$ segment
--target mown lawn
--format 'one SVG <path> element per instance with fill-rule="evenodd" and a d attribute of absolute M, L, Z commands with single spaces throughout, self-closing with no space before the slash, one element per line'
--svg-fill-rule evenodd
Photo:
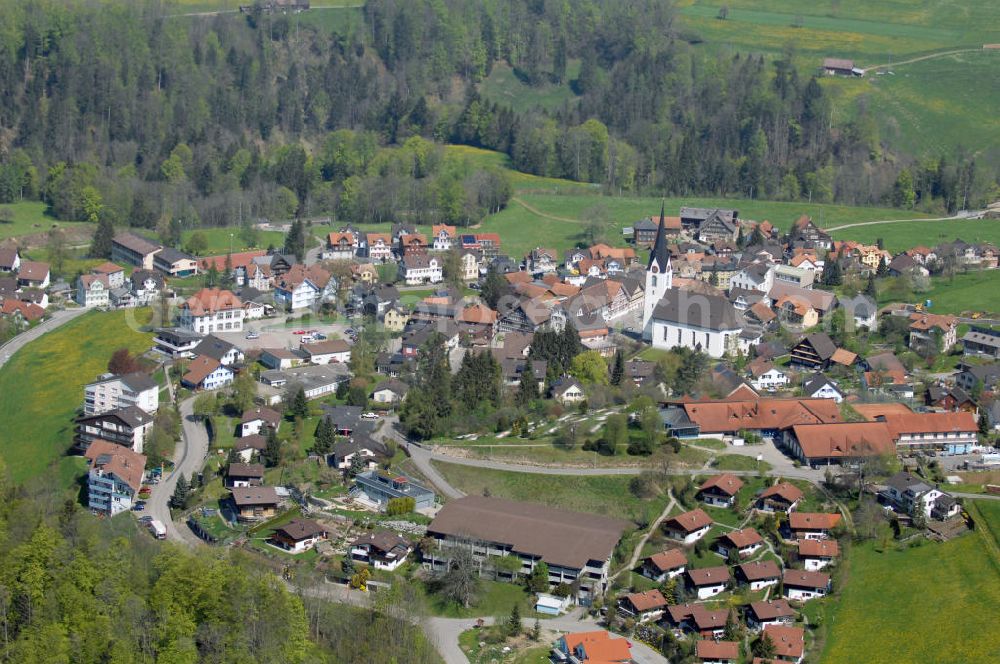
<path fill-rule="evenodd" d="M 521 615 L 525 617 L 534 615 L 534 596 L 528 593 L 523 585 L 483 580 L 477 600 L 471 608 L 466 608 L 457 603 L 445 599 L 440 595 L 430 592 L 421 582 L 415 582 L 415 586 L 426 593 L 427 605 L 431 614 L 442 617 L 457 618 L 469 618 L 485 616 L 508 616 L 515 603 L 520 606 Z"/>
<path fill-rule="evenodd" d="M 36 201 L 23 201 L 23 202 L 0 204 L 0 218 L 10 217 L 11 223 L 0 222 L 0 240 L 34 234 L 44 233 L 53 227 L 65 227 L 73 225 L 79 225 L 79 222 L 69 222 L 59 221 L 47 213 L 48 206 L 44 203 Z"/>
<path fill-rule="evenodd" d="M 482 495 L 486 489 L 494 497 L 540 503 L 558 508 L 601 514 L 608 516 L 634 520 L 644 516 L 656 517 L 666 504 L 665 498 L 638 499 L 629 490 L 630 477 L 605 475 L 595 476 L 565 476 L 492 470 L 434 461 L 434 465 L 444 476 L 449 483 L 469 495 Z"/>
<path fill-rule="evenodd" d="M 73 419 L 83 402 L 83 387 L 105 371 L 111 354 L 118 348 L 127 347 L 138 354 L 149 349 L 152 335 L 132 323 L 147 324 L 150 314 L 148 309 L 108 312 L 90 312 L 31 343 L 15 354 L 0 373 L 0 450 L 16 483 L 41 475 L 71 447 L 73 435 Z M 59 472 L 59 479 L 65 486 L 74 480 L 71 472 Z"/>
<path fill-rule="evenodd" d="M 207 248 L 201 255 L 224 255 L 231 249 L 233 253 L 257 249 L 266 249 L 270 246 L 281 247 L 284 243 L 284 234 L 279 231 L 257 231 L 257 243 L 249 246 L 241 237 L 239 227 L 219 227 L 217 228 L 202 228 L 185 231 L 182 235 L 182 244 L 186 247 L 188 241 L 193 233 L 201 233 L 207 239 Z"/>
<path fill-rule="evenodd" d="M 1000 582 L 979 538 L 972 533 L 942 544 L 928 543 L 918 548 L 878 553 L 871 544 L 857 545 L 850 550 L 849 576 L 839 602 L 830 613 L 829 636 L 821 660 L 825 664 L 932 662 L 941 664 L 992 661 L 1000 650 L 1000 633 L 995 628 L 995 617 L 1000 605 Z"/>
<path fill-rule="evenodd" d="M 930 291 L 914 294 L 912 301 L 921 302 L 927 299 L 932 301 L 931 312 L 941 314 L 956 314 L 980 311 L 993 314 L 1000 313 L 1000 270 L 990 270 L 956 274 L 952 277 L 933 278 Z M 880 294 L 880 305 L 892 300 L 891 291 Z"/>
<path fill-rule="evenodd" d="M 920 245 L 931 247 L 944 242 L 950 242 L 958 238 L 968 242 L 986 242 L 994 244 L 1000 243 L 1000 220 L 949 220 L 945 221 L 921 221 L 850 227 L 831 232 L 834 238 L 840 240 L 853 240 L 873 245 L 881 238 L 886 249 L 894 253 Z"/>

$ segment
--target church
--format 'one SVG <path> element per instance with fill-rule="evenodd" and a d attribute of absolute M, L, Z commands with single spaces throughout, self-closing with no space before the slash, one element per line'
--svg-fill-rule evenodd
<path fill-rule="evenodd" d="M 646 284 L 643 317 L 643 338 L 655 348 L 670 349 L 681 346 L 703 352 L 714 358 L 722 358 L 727 352 L 736 353 L 742 326 L 740 315 L 725 297 L 674 288 L 665 224 L 665 210 L 661 208 L 660 222 L 646 272 Z"/>

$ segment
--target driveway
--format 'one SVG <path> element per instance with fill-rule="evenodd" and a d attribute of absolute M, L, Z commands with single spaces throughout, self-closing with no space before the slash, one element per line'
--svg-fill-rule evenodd
<path fill-rule="evenodd" d="M 182 437 L 176 448 L 173 459 L 175 463 L 174 470 L 154 486 L 145 511 L 136 515 L 146 514 L 163 523 L 166 529 L 168 539 L 192 546 L 202 543 L 185 524 L 175 524 L 170 515 L 169 502 L 179 477 L 183 475 L 189 480 L 201 469 L 208 452 L 209 442 L 205 426 L 193 416 L 192 410 L 195 396 L 181 402 L 179 409 L 182 420 Z"/>
<path fill-rule="evenodd" d="M 27 344 L 34 340 L 89 311 L 89 309 L 81 308 L 59 310 L 54 312 L 48 320 L 44 321 L 38 325 L 19 334 L 0 347 L 0 369 L 4 366 L 15 353 Z"/>

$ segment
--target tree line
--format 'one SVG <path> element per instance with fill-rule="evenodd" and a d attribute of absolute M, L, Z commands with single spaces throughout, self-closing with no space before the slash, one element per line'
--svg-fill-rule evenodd
<path fill-rule="evenodd" d="M 117 3 L 0 0 L 6 26 L 0 37 L 0 202 L 40 198 L 62 219 L 100 220 L 158 230 L 172 240 L 186 227 L 247 224 L 251 219 L 334 214 L 347 221 L 379 221 L 412 215 L 415 222 L 467 223 L 504 206 L 511 187 L 496 169 L 443 164 L 432 143 L 455 142 L 504 151 L 518 170 L 602 184 L 607 190 L 684 195 L 702 194 L 968 208 L 988 195 L 997 174 L 971 158 L 910 157 L 879 132 L 875 117 L 862 105 L 853 118 L 833 124 L 830 99 L 791 48 L 779 57 L 704 54 L 668 3 L 656 0 L 538 2 L 534 0 L 368 0 L 361 25 L 332 32 L 283 15 L 170 18 L 171 5 L 154 0 Z M 501 64 L 530 86 L 565 84 L 574 92 L 564 104 L 548 111 L 538 105 L 497 103 L 479 85 Z"/>

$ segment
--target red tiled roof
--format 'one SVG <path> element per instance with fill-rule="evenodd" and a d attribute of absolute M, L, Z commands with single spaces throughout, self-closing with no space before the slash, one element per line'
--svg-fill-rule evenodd
<path fill-rule="evenodd" d="M 719 539 L 725 539 L 729 541 L 738 548 L 743 548 L 763 542 L 761 535 L 754 529 L 750 527 L 728 532 L 722 535 Z"/>
<path fill-rule="evenodd" d="M 187 373 L 183 376 L 182 380 L 191 385 L 198 386 L 210 374 L 221 366 L 219 361 L 206 355 L 199 355 L 190 362 Z"/>
<path fill-rule="evenodd" d="M 778 579 L 781 575 L 781 571 L 776 563 L 772 560 L 764 560 L 760 561 L 750 562 L 737 565 L 744 578 L 750 581 L 756 581 L 768 579 Z"/>
<path fill-rule="evenodd" d="M 793 530 L 828 530 L 833 528 L 841 521 L 841 515 L 834 513 L 812 513 L 795 511 L 789 514 L 789 527 Z"/>
<path fill-rule="evenodd" d="M 3 302 L 0 306 L 0 314 L 5 315 L 10 315 L 19 312 L 24 319 L 28 321 L 34 321 L 44 316 L 45 312 L 43 308 L 36 304 L 8 298 L 3 300 Z"/>
<path fill-rule="evenodd" d="M 701 509 L 699 508 L 694 510 L 677 515 L 668 519 L 667 524 L 672 524 L 683 530 L 687 533 L 695 532 L 713 523 L 711 517 Z"/>
<path fill-rule="evenodd" d="M 43 262 L 22 260 L 18 272 L 18 278 L 23 280 L 43 282 L 45 278 L 49 273 L 49 264 Z"/>
<path fill-rule="evenodd" d="M 839 555 L 839 543 L 835 540 L 827 540 L 801 539 L 797 541 L 798 553 L 799 557 L 835 557 Z"/>
<path fill-rule="evenodd" d="M 804 494 L 799 488 L 792 484 L 785 482 L 781 482 L 767 488 L 761 493 L 760 498 L 779 497 L 790 503 L 803 499 Z"/>
<path fill-rule="evenodd" d="M 655 589 L 643 592 L 627 594 L 624 599 L 628 601 L 637 611 L 646 611 L 666 607 L 667 603 L 665 598 L 659 590 Z"/>
<path fill-rule="evenodd" d="M 654 567 L 662 572 L 670 571 L 681 567 L 685 567 L 688 563 L 684 552 L 679 549 L 669 549 L 653 555 L 648 560 Z"/>
<path fill-rule="evenodd" d="M 217 288 L 203 288 L 190 297 L 182 306 L 191 311 L 192 315 L 199 316 L 220 311 L 231 310 L 242 308 L 242 303 L 238 297 L 230 291 Z"/>
<path fill-rule="evenodd" d="M 792 399 L 762 398 L 754 400 L 693 401 L 683 404 L 687 417 L 699 425 L 702 433 L 719 433 L 744 429 L 756 430 L 761 429 L 786 429 L 796 424 L 816 424 L 841 422 L 839 407 L 832 399 Z"/>
<path fill-rule="evenodd" d="M 91 467 L 99 466 L 106 472 L 111 472 L 135 491 L 140 491 L 146 457 L 126 447 L 107 441 L 98 439 L 91 442 L 84 456 L 91 462 Z"/>
<path fill-rule="evenodd" d="M 699 491 L 704 491 L 711 488 L 716 488 L 730 496 L 734 496 L 744 484 L 738 477 L 730 473 L 724 473 L 712 477 L 707 480 L 700 486 Z"/>
<path fill-rule="evenodd" d="M 246 268 L 252 263 L 254 258 L 267 255 L 266 250 L 253 250 L 251 251 L 233 253 L 229 255 L 230 263 L 232 269 L 241 268 Z M 200 258 L 198 260 L 199 269 L 207 271 L 213 265 L 220 272 L 225 270 L 226 266 L 227 255 L 217 255 Z"/>
<path fill-rule="evenodd" d="M 739 657 L 739 643 L 728 641 L 700 640 L 696 642 L 696 655 L 699 659 L 706 660 L 737 660 Z"/>
<path fill-rule="evenodd" d="M 706 586 L 722 584 L 728 582 L 731 577 L 729 568 L 725 566 L 712 567 L 695 569 L 688 569 L 686 573 L 694 586 Z"/>
<path fill-rule="evenodd" d="M 779 625 L 766 625 L 763 632 L 768 635 L 775 648 L 776 656 L 781 659 L 790 659 L 796 661 L 803 656 L 805 650 L 804 637 L 804 630 L 798 627 Z"/>
<path fill-rule="evenodd" d="M 875 456 L 895 452 L 894 437 L 887 425 L 881 422 L 842 422 L 834 424 L 816 424 L 795 426 L 791 429 L 806 459 L 841 458 L 850 458 L 862 456 Z"/>
<path fill-rule="evenodd" d="M 124 268 L 112 262 L 108 261 L 96 266 L 90 269 L 92 274 L 111 274 L 124 271 Z"/>
<path fill-rule="evenodd" d="M 800 570 L 785 569 L 783 573 L 783 582 L 786 587 L 790 586 L 798 588 L 827 588 L 830 581 L 830 575 L 820 572 Z"/>

